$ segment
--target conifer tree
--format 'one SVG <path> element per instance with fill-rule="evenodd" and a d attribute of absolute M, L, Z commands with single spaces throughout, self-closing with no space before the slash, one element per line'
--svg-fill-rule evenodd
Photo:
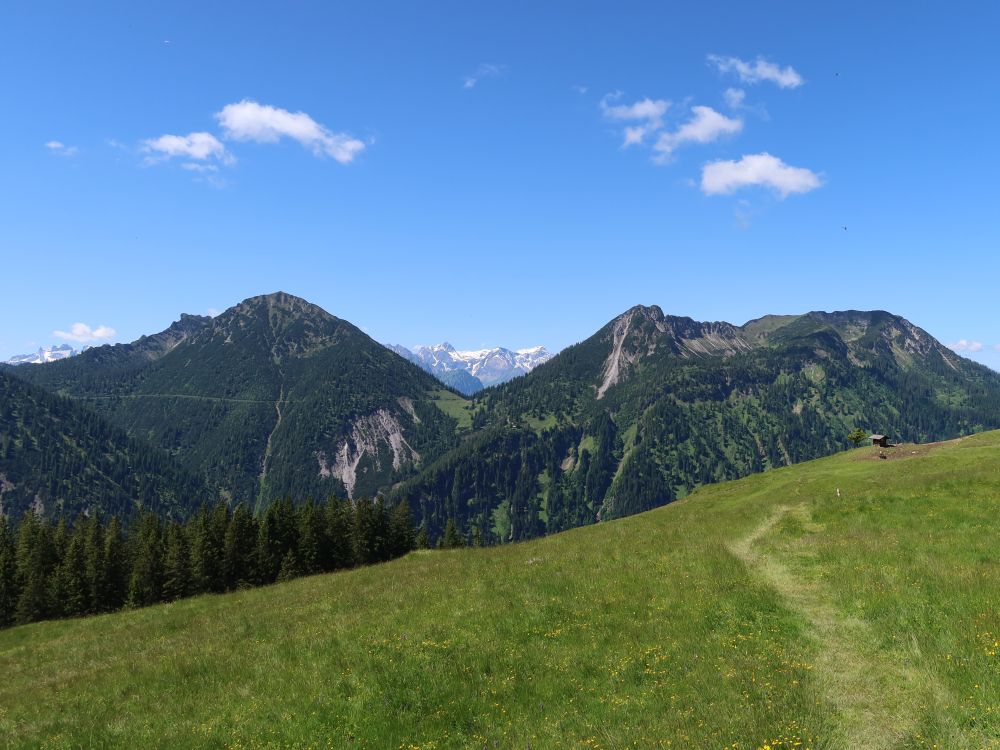
<path fill-rule="evenodd" d="M 0 628 L 8 626 L 13 622 L 17 600 L 16 573 L 16 549 L 13 535 L 6 516 L 0 513 Z"/>
<path fill-rule="evenodd" d="M 55 616 L 75 617 L 85 615 L 90 610 L 89 589 L 87 585 L 84 530 L 85 518 L 80 517 L 68 535 L 65 551 L 53 577 L 51 614 Z"/>
<path fill-rule="evenodd" d="M 336 570 L 352 567 L 354 563 L 353 532 L 353 519 L 350 504 L 331 496 L 327 501 L 325 509 L 326 535 L 328 542 L 327 558 L 329 566 L 327 570 Z"/>
<path fill-rule="evenodd" d="M 209 519 L 208 528 L 211 545 L 211 563 L 209 571 L 209 591 L 220 592 L 226 590 L 224 555 L 225 536 L 231 519 L 230 509 L 225 502 L 219 501 L 212 510 Z"/>
<path fill-rule="evenodd" d="M 64 557 L 69 542 L 70 534 L 70 528 L 65 516 L 60 516 L 53 530 L 49 521 L 41 519 L 42 523 L 50 527 L 51 553 L 53 557 L 53 564 L 58 565 Z"/>
<path fill-rule="evenodd" d="M 238 504 L 233 512 L 227 528 L 223 546 L 223 567 L 227 588 L 232 589 L 252 584 L 254 577 L 254 551 L 257 541 L 257 532 L 256 523 L 245 504 Z"/>
<path fill-rule="evenodd" d="M 328 551 L 328 546 L 326 538 L 324 518 L 322 512 L 317 510 L 312 500 L 308 499 L 298 512 L 298 529 L 297 558 L 303 575 L 313 574 L 330 569 L 326 564 L 325 558 Z"/>
<path fill-rule="evenodd" d="M 207 505 L 202 504 L 198 513 L 187 525 L 188 544 L 190 549 L 192 585 L 193 592 L 219 592 L 225 590 L 224 560 L 224 545 L 225 535 L 228 524 L 228 508 L 220 502 L 211 512 Z"/>
<path fill-rule="evenodd" d="M 85 523 L 84 528 L 84 558 L 88 605 L 88 613 L 94 613 L 101 610 L 103 593 L 106 586 L 106 577 L 107 573 L 104 556 L 104 542 L 105 538 L 103 525 L 96 513 L 92 513 Z"/>
<path fill-rule="evenodd" d="M 138 527 L 138 531 L 133 542 L 132 567 L 128 590 L 127 603 L 130 607 L 148 606 L 161 600 L 163 575 L 162 542 L 161 524 L 157 515 L 147 511 L 141 516 Z"/>
<path fill-rule="evenodd" d="M 404 498 L 395 505 L 389 515 L 389 545 L 391 558 L 405 555 L 414 548 L 414 530 L 413 521 L 408 501 Z"/>
<path fill-rule="evenodd" d="M 302 575 L 302 569 L 298 557 L 293 549 L 289 549 L 282 561 L 280 569 L 276 580 L 279 582 L 289 581 Z"/>
<path fill-rule="evenodd" d="M 378 520 L 377 513 L 374 503 L 368 498 L 360 498 L 354 502 L 352 541 L 355 563 L 362 565 L 371 564 L 378 561 Z"/>
<path fill-rule="evenodd" d="M 442 538 L 441 546 L 446 549 L 465 547 L 465 541 L 459 532 L 454 518 L 450 517 L 447 522 L 444 534 Z"/>
<path fill-rule="evenodd" d="M 258 570 L 257 575 L 258 582 L 262 584 L 272 583 L 276 580 L 287 552 L 293 549 L 296 541 L 297 534 L 295 510 L 290 498 L 284 498 L 270 505 L 265 512 L 260 524 L 256 548 L 256 554 Z"/>
<path fill-rule="evenodd" d="M 430 543 L 426 525 L 422 524 L 420 527 L 415 540 L 415 549 L 430 549 Z"/>
<path fill-rule="evenodd" d="M 48 584 L 50 575 L 55 564 L 55 551 L 51 526 L 37 516 L 31 509 L 24 514 L 19 525 L 16 554 L 17 560 L 17 582 L 19 594 L 15 614 L 15 621 L 20 624 L 37 621 L 49 616 L 51 610 Z"/>
<path fill-rule="evenodd" d="M 164 542 L 164 571 L 162 596 L 165 601 L 173 601 L 184 597 L 190 594 L 192 582 L 190 555 L 186 535 L 183 529 L 178 523 L 174 522 L 167 527 Z"/>
<path fill-rule="evenodd" d="M 129 578 L 129 562 L 121 522 L 117 516 L 112 516 L 104 535 L 103 568 L 103 578 L 101 595 L 96 608 L 101 612 L 114 611 L 121 608 L 125 603 Z"/>
<path fill-rule="evenodd" d="M 380 496 L 373 502 L 374 520 L 374 537 L 373 541 L 374 557 L 374 562 L 384 561 L 391 558 L 389 531 L 389 513 L 386 507 L 384 498 Z"/>

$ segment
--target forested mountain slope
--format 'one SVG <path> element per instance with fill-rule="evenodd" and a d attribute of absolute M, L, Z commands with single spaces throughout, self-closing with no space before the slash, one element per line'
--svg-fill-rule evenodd
<path fill-rule="evenodd" d="M 475 422 L 481 433 L 396 490 L 428 520 L 434 536 L 448 517 L 455 517 L 468 535 L 496 541 L 516 540 L 651 508 L 686 495 L 693 487 L 829 454 L 847 446 L 846 435 L 857 426 L 905 440 L 935 440 L 1000 426 L 1000 374 L 962 358 L 901 317 L 884 312 L 811 313 L 800 316 L 772 316 L 737 326 L 664 315 L 658 307 L 636 306 L 521 379 L 476 395 Z"/>
<path fill-rule="evenodd" d="M 279 496 L 355 496 L 369 494 L 413 473 L 417 466 L 455 444 L 456 421 L 434 404 L 457 398 L 430 375 L 378 344 L 354 326 L 295 296 L 278 293 L 248 299 L 213 319 L 187 316 L 162 333 L 130 344 L 92 349 L 70 360 L 35 367 L 27 375 L 37 383 L 89 405 L 132 435 L 168 451 L 185 467 L 199 476 L 223 499 L 263 508 Z"/>
<path fill-rule="evenodd" d="M 883 311 L 770 316 L 740 326 L 665 315 L 658 307 L 636 306 L 525 376 L 479 393 L 471 403 L 348 323 L 299 298 L 280 293 L 248 299 L 215 318 L 186 316 L 162 333 L 126 345 L 99 347 L 73 358 L 22 370 L 36 383 L 94 409 L 133 438 L 163 450 L 210 488 L 213 499 L 247 503 L 259 511 L 279 497 L 353 497 L 386 492 L 391 503 L 405 497 L 433 542 L 453 517 L 467 539 L 491 543 L 522 539 L 643 510 L 681 498 L 694 487 L 832 453 L 845 447 L 850 429 L 860 427 L 898 439 L 923 441 L 952 437 L 1000 425 L 1000 375 L 956 355 L 907 320 Z"/>
<path fill-rule="evenodd" d="M 128 517 L 143 507 L 166 516 L 181 516 L 208 497 L 205 487 L 192 475 L 184 471 L 168 456 L 138 441 L 127 437 L 124 431 L 109 424 L 106 419 L 72 400 L 58 396 L 25 382 L 12 373 L 0 371 L 0 513 L 17 520 L 28 507 L 49 515 L 63 514 L 71 518 L 84 511 Z"/>

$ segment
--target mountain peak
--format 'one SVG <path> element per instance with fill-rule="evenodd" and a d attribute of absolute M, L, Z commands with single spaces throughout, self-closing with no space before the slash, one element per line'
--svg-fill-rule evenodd
<path fill-rule="evenodd" d="M 537 366 L 549 360 L 552 356 L 543 345 L 514 350 L 501 347 L 486 348 L 479 350 L 456 350 L 448 341 L 430 346 L 416 346 L 412 351 L 398 345 L 393 345 L 389 348 L 465 394 L 470 395 L 485 386 L 501 383 L 529 372 Z"/>
<path fill-rule="evenodd" d="M 638 303 L 617 317 L 616 320 L 623 319 L 627 317 L 631 318 L 637 315 L 654 322 L 663 321 L 666 317 L 662 309 L 657 305 L 646 306 Z"/>
<path fill-rule="evenodd" d="M 246 299 L 226 311 L 222 315 L 232 312 L 239 314 L 252 314 L 263 311 L 291 314 L 300 314 L 313 315 L 328 318 L 334 317 L 321 307 L 302 298 L 282 291 L 254 296 Z"/>

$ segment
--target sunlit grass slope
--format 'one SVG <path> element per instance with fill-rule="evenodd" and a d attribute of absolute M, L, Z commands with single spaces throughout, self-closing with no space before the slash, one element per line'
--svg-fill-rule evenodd
<path fill-rule="evenodd" d="M 417 553 L 385 565 L 224 596 L 205 597 L 123 614 L 27 626 L 0 633 L 0 742 L 15 746 L 442 748 L 807 748 L 1000 748 L 1000 432 L 937 446 L 897 448 L 890 460 L 880 460 L 867 448 L 701 490 L 682 502 L 642 515 L 505 548 Z"/>

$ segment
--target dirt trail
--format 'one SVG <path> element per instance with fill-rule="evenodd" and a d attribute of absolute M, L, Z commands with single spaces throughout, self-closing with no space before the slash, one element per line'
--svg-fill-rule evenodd
<path fill-rule="evenodd" d="M 758 543 L 787 515 L 797 515 L 810 531 L 819 531 L 804 506 L 779 508 L 746 536 L 730 544 L 730 550 L 781 595 L 790 607 L 806 620 L 819 647 L 813 675 L 826 700 L 837 709 L 838 734 L 832 739 L 831 748 L 881 750 L 898 747 L 916 728 L 926 705 L 941 705 L 948 697 L 933 676 L 913 663 L 912 654 L 890 653 L 881 648 L 869 625 L 838 610 L 820 584 L 798 575 L 792 568 L 760 549 Z M 963 737 L 955 727 L 949 732 L 957 742 L 951 747 L 978 747 L 973 738 Z"/>

